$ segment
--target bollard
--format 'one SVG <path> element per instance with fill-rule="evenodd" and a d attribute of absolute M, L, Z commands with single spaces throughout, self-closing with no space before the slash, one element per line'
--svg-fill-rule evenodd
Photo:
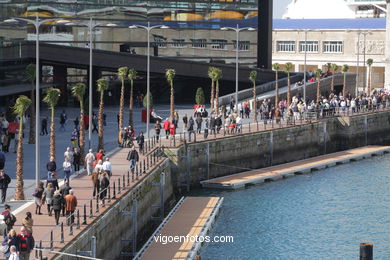
<path fill-rule="evenodd" d="M 96 213 L 100 212 L 99 211 L 99 200 L 100 192 L 99 194 L 96 198 Z"/>
<path fill-rule="evenodd" d="M 86 204 L 84 204 L 84 208 L 83 221 L 82 225 L 87 225 L 87 217 L 86 208 Z"/>
<path fill-rule="evenodd" d="M 53 247 L 53 230 L 51 230 L 50 233 L 50 248 L 52 251 Z"/>
<path fill-rule="evenodd" d="M 120 176 L 118 179 L 118 194 L 122 193 L 121 192 L 121 185 Z"/>
<path fill-rule="evenodd" d="M 127 173 L 127 186 L 130 186 L 130 174 L 128 170 Z"/>
<path fill-rule="evenodd" d="M 146 171 L 145 159 L 143 159 L 143 170 L 142 174 L 147 172 Z"/>
<path fill-rule="evenodd" d="M 360 260 L 373 260 L 373 244 L 371 243 L 361 243 L 360 246 Z"/>
<path fill-rule="evenodd" d="M 93 209 L 92 206 L 93 208 L 92 200 L 91 198 L 90 203 L 90 214 L 89 218 L 93 218 Z"/>
<path fill-rule="evenodd" d="M 42 240 L 40 240 L 39 245 L 40 251 L 39 255 L 39 259 L 42 260 L 43 259 L 42 244 Z"/>
<path fill-rule="evenodd" d="M 111 200 L 111 185 L 109 185 L 108 188 L 108 201 L 110 204 Z"/>
<path fill-rule="evenodd" d="M 101 201 L 102 201 L 102 208 L 105 208 L 106 207 L 105 200 L 105 195 Z"/>
<path fill-rule="evenodd" d="M 182 133 L 179 133 L 179 142 L 181 143 L 183 139 L 182 138 Z"/>
<path fill-rule="evenodd" d="M 173 144 L 175 148 L 176 146 L 176 142 L 175 135 L 173 135 Z"/>
<path fill-rule="evenodd" d="M 256 122 L 257 126 L 257 131 L 259 131 L 259 126 L 258 121 Z"/>
<path fill-rule="evenodd" d="M 197 133 L 195 131 L 194 136 L 194 143 L 196 143 L 196 139 Z"/>
<path fill-rule="evenodd" d="M 271 123 L 272 130 L 274 127 L 274 120 L 272 118 Z"/>
<path fill-rule="evenodd" d="M 69 236 L 73 236 L 73 223 L 71 223 L 70 226 L 69 232 Z"/>
<path fill-rule="evenodd" d="M 127 176 L 123 175 L 122 176 L 122 190 L 126 189 L 125 188 L 126 182 L 125 181 L 125 177 Z"/>
<path fill-rule="evenodd" d="M 64 231 L 63 222 L 61 222 L 61 238 L 60 243 L 64 243 Z"/>
<path fill-rule="evenodd" d="M 250 123 L 249 121 L 249 132 L 251 132 Z"/>
<path fill-rule="evenodd" d="M 113 199 L 116 199 L 116 193 L 115 180 L 113 183 Z"/>
<path fill-rule="evenodd" d="M 139 180 L 138 175 L 139 177 L 140 166 L 141 168 L 140 163 L 141 163 L 140 161 L 137 165 L 136 163 L 136 180 L 137 182 Z M 134 182 L 134 179 L 133 180 Z"/>
<path fill-rule="evenodd" d="M 132 182 L 136 181 L 135 180 L 134 175 L 136 173 L 132 172 Z"/>
<path fill-rule="evenodd" d="M 149 164 L 148 155 L 146 157 L 146 164 L 145 162 L 146 166 L 146 170 L 150 169 L 149 168 Z"/>
<path fill-rule="evenodd" d="M 80 218 L 79 209 L 77 209 L 77 224 L 76 229 L 80 229 Z"/>
<path fill-rule="evenodd" d="M 36 247 L 35 249 L 35 258 L 38 259 L 39 257 L 39 251 Z M 4 234 L 6 234 L 5 232 Z"/>

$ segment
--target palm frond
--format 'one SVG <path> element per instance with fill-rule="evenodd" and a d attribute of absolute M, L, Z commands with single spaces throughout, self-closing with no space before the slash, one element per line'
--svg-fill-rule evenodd
<path fill-rule="evenodd" d="M 43 100 L 45 102 L 52 108 L 54 108 L 58 102 L 59 98 L 60 98 L 61 92 L 59 89 L 55 88 L 49 88 L 46 94 L 46 95 Z"/>
<path fill-rule="evenodd" d="M 14 114 L 19 115 L 21 118 L 25 112 L 31 104 L 32 102 L 28 97 L 24 95 L 20 95 L 16 100 L 15 104 L 12 108 Z"/>
<path fill-rule="evenodd" d="M 128 71 L 128 67 L 120 67 L 119 69 L 118 67 L 118 72 L 117 74 L 119 79 L 121 80 L 125 80 L 127 76 Z"/>
<path fill-rule="evenodd" d="M 72 88 L 72 95 L 78 99 L 80 101 L 82 101 L 85 94 L 86 89 L 86 85 L 83 83 L 79 83 L 75 84 Z"/>
<path fill-rule="evenodd" d="M 137 75 L 137 71 L 134 69 L 129 69 L 128 72 L 128 77 L 131 81 L 132 80 L 136 79 Z"/>
<path fill-rule="evenodd" d="M 109 83 L 108 80 L 107 80 L 103 78 L 97 80 L 97 86 L 98 84 L 97 90 L 98 92 L 102 92 L 106 91 L 109 87 Z"/>

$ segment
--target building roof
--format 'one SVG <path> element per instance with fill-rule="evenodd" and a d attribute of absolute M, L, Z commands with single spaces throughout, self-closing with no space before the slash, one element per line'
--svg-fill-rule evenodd
<path fill-rule="evenodd" d="M 355 12 L 350 8 L 345 0 L 292 0 L 282 18 L 297 19 L 323 19 L 330 18 L 334 19 L 345 18 L 355 18 Z"/>
<path fill-rule="evenodd" d="M 386 29 L 386 18 L 364 18 L 360 19 L 273 19 L 273 29 L 276 30 L 288 29 L 292 30 L 303 29 L 339 29 Z"/>

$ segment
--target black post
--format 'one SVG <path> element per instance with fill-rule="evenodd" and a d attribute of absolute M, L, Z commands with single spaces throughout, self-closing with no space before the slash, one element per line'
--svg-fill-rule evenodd
<path fill-rule="evenodd" d="M 108 202 L 111 202 L 111 185 L 109 185 L 108 188 Z"/>
<path fill-rule="evenodd" d="M 42 260 L 43 259 L 42 244 L 42 240 L 40 240 L 39 245 L 40 251 L 39 255 L 39 259 Z"/>
<path fill-rule="evenodd" d="M 135 180 L 134 175 L 136 173 L 132 172 L 132 182 L 136 181 Z"/>
<path fill-rule="evenodd" d="M 118 194 L 122 193 L 121 192 L 121 181 L 119 176 L 118 181 Z"/>
<path fill-rule="evenodd" d="M 90 216 L 88 217 L 93 218 L 93 207 L 92 198 L 90 201 Z"/>
<path fill-rule="evenodd" d="M 138 176 L 139 176 L 139 172 L 141 168 L 141 164 L 140 166 L 141 162 L 137 163 L 139 164 L 136 163 L 136 181 L 140 180 L 139 179 Z M 134 179 L 133 177 L 133 181 L 134 183 Z"/>
<path fill-rule="evenodd" d="M 70 224 L 69 235 L 72 236 L 73 236 L 73 223 Z"/>
<path fill-rule="evenodd" d="M 124 190 L 126 185 L 126 181 L 125 180 L 126 176 L 124 175 L 122 175 L 122 190 Z"/>
<path fill-rule="evenodd" d="M 145 159 L 143 159 L 143 172 L 141 173 L 146 173 L 146 168 Z"/>
<path fill-rule="evenodd" d="M 77 224 L 76 228 L 79 229 L 80 229 L 80 218 L 79 209 L 77 209 Z"/>
<path fill-rule="evenodd" d="M 361 243 L 360 246 L 360 260 L 373 260 L 373 244 L 371 243 Z"/>
<path fill-rule="evenodd" d="M 84 208 L 83 221 L 82 225 L 87 225 L 87 217 L 86 208 L 86 204 L 84 204 Z"/>
<path fill-rule="evenodd" d="M 53 230 L 51 230 L 50 233 L 50 249 L 53 249 Z"/>
<path fill-rule="evenodd" d="M 128 170 L 127 173 L 127 186 L 130 186 L 130 174 Z"/>
<path fill-rule="evenodd" d="M 258 21 L 257 44 L 258 42 L 257 51 L 257 67 L 265 69 L 271 69 L 272 63 L 272 31 L 273 9 L 273 0 L 263 0 L 258 2 L 258 13 L 263 15 L 258 16 Z"/>
<path fill-rule="evenodd" d="M 60 243 L 64 243 L 64 229 L 63 222 L 61 222 L 61 238 Z"/>
<path fill-rule="evenodd" d="M 115 180 L 113 183 L 113 199 L 116 199 L 116 193 Z"/>
<path fill-rule="evenodd" d="M 96 198 L 96 213 L 100 212 L 99 211 L 99 200 L 100 192 Z"/>

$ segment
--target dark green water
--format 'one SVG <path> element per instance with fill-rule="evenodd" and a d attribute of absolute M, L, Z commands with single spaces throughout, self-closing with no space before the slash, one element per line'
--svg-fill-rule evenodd
<path fill-rule="evenodd" d="M 234 236 L 234 243 L 213 243 L 203 244 L 201 251 L 202 260 L 211 259 L 359 259 L 359 242 L 374 242 L 374 259 L 390 259 L 390 155 L 386 155 L 326 169 L 309 174 L 298 176 L 237 191 L 199 190 L 192 193 L 196 195 L 224 196 L 224 202 L 215 224 L 209 233 L 210 237 L 216 235 L 221 236 L 225 235 Z"/>

